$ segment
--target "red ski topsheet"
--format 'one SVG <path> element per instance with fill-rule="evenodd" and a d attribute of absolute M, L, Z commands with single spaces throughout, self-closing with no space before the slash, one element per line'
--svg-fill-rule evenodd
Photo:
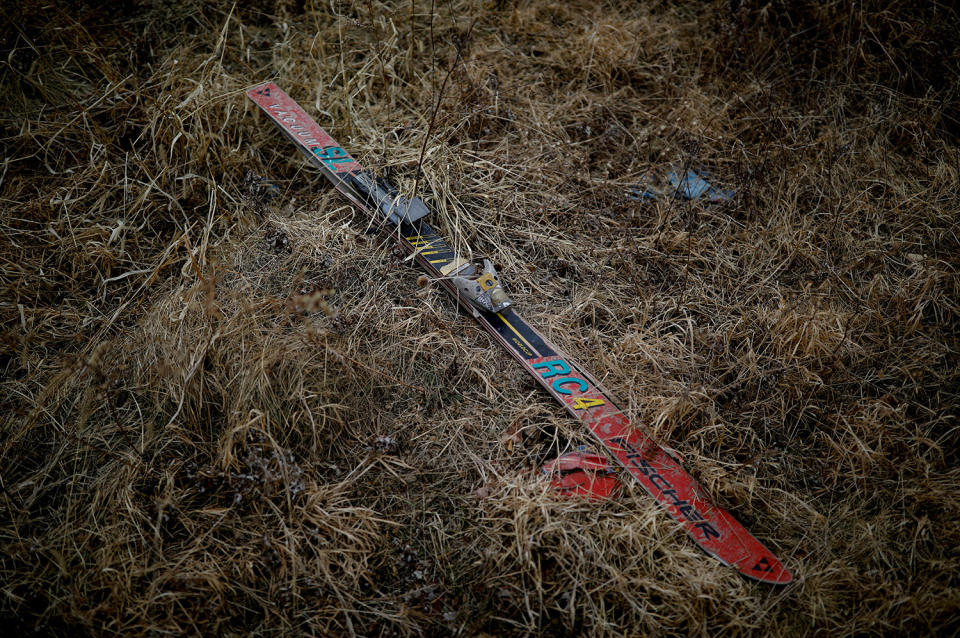
<path fill-rule="evenodd" d="M 785 584 L 793 579 L 782 563 L 727 512 L 714 504 L 690 475 L 648 435 L 630 426 L 628 419 L 608 396 L 558 351 L 553 356 L 530 358 L 525 364 L 551 394 L 564 403 L 568 411 L 582 421 L 615 459 L 651 494 L 703 549 L 723 562 L 733 566 L 746 575 L 766 582 Z"/>
<path fill-rule="evenodd" d="M 271 81 L 247 91 L 248 97 L 265 111 L 271 118 L 303 152 L 316 157 L 331 172 L 337 174 L 358 171 L 361 167 L 352 157 L 293 100 Z"/>
<path fill-rule="evenodd" d="M 705 551 L 749 577 L 768 583 L 783 584 L 791 582 L 792 576 L 782 563 L 727 512 L 714 504 L 690 475 L 649 436 L 632 426 L 613 400 L 595 380 L 524 321 L 511 307 L 500 313 L 473 312 L 477 321 L 521 363 L 573 415 L 582 421 L 616 461 L 646 489 Z M 372 214 L 362 203 L 343 190 L 337 176 L 362 170 L 361 166 L 351 157 L 289 97 L 272 82 L 251 88 L 247 94 L 316 165 L 324 169 L 337 187 L 360 209 Z M 462 304 L 469 307 L 457 294 L 447 278 L 442 277 L 441 268 L 458 258 L 451 247 L 422 219 L 410 224 L 402 222 L 397 237 L 409 252 L 417 252 L 416 260 Z M 428 244 L 431 248 L 429 256 L 417 248 Z"/>

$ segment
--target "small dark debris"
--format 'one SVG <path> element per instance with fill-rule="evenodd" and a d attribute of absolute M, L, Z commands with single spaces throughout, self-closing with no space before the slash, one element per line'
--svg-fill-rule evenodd
<path fill-rule="evenodd" d="M 252 171 L 248 171 L 245 178 L 245 184 L 248 196 L 254 198 L 260 199 L 265 203 L 269 203 L 281 194 L 280 188 L 265 178 L 257 174 Z"/>
<path fill-rule="evenodd" d="M 368 446 L 368 450 L 380 454 L 396 454 L 400 448 L 399 442 L 394 438 L 390 436 L 377 436 Z"/>
<path fill-rule="evenodd" d="M 334 310 L 326 300 L 336 291 L 319 283 L 310 283 L 300 287 L 297 293 L 291 296 L 287 302 L 288 311 L 293 314 L 307 316 L 319 312 L 331 317 L 336 314 Z"/>
<path fill-rule="evenodd" d="M 281 193 L 280 188 L 252 171 L 248 171 L 244 179 L 245 193 L 244 199 L 246 204 L 257 216 L 263 216 L 272 203 Z"/>
<path fill-rule="evenodd" d="M 264 240 L 267 248 L 278 254 L 283 253 L 291 253 L 292 249 L 290 245 L 290 241 L 288 235 L 284 232 L 278 229 L 272 229 L 267 232 Z"/>
<path fill-rule="evenodd" d="M 238 470 L 221 470 L 210 464 L 199 466 L 191 462 L 186 465 L 184 476 L 188 485 L 196 487 L 200 493 L 214 495 L 244 510 L 255 502 L 279 496 L 285 501 L 288 497 L 292 501 L 305 491 L 306 486 L 304 473 L 291 451 L 280 447 L 274 447 L 262 433 L 252 430 L 248 434 L 242 451 L 246 453 L 237 457 L 241 460 Z"/>

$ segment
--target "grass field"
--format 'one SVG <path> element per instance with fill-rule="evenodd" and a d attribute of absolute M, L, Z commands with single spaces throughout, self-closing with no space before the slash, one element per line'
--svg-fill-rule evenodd
<path fill-rule="evenodd" d="M 0 285 L 0 622 L 10 635 L 765 635 L 955 635 L 960 625 L 960 239 L 960 15 L 936 3 L 493 1 L 263 2 L 257 9 L 221 1 L 53 2 L 0 8 Z M 354 155 L 433 207 L 431 221 L 464 254 L 492 257 L 520 311 L 624 400 L 634 421 L 676 451 L 707 492 L 785 561 L 796 581 L 780 588 L 755 583 L 704 555 L 642 489 L 629 483 L 616 501 L 593 502 L 557 497 L 537 470 L 542 463 L 588 440 L 587 433 L 368 221 L 336 195 L 243 95 L 246 87 L 274 79 Z M 630 200 L 630 187 L 673 168 L 694 168 L 737 194 L 729 203 Z"/>

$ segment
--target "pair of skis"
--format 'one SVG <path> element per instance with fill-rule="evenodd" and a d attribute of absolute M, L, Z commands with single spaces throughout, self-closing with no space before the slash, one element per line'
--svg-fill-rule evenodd
<path fill-rule="evenodd" d="M 247 94 L 327 178 L 358 209 L 385 222 L 401 244 L 432 277 L 439 282 L 572 415 L 581 421 L 617 463 L 639 482 L 704 551 L 751 578 L 773 584 L 788 584 L 793 578 L 782 563 L 725 510 L 715 505 L 683 467 L 648 435 L 632 427 L 621 409 L 595 378 L 535 330 L 515 312 L 490 262 L 475 266 L 456 254 L 449 244 L 425 221 L 430 211 L 419 198 L 405 199 L 393 186 L 364 169 L 293 100 L 271 81 L 248 89 Z"/>

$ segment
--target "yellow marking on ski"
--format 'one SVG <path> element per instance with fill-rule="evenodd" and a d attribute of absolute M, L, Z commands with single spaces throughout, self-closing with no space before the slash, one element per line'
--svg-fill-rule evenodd
<path fill-rule="evenodd" d="M 406 237 L 407 241 L 414 245 L 419 245 L 430 244 L 440 240 L 442 238 L 435 236 L 428 239 L 421 236 L 415 236 L 413 237 Z"/>
<path fill-rule="evenodd" d="M 444 259 L 430 260 L 428 260 L 428 263 L 433 264 L 442 263 L 448 261 L 445 257 Z"/>
<path fill-rule="evenodd" d="M 407 239 L 411 244 L 414 249 L 414 253 L 410 258 L 417 255 L 432 255 L 444 252 L 447 248 L 442 248 L 435 250 L 425 250 L 434 247 L 431 245 L 438 241 L 442 243 L 441 238 L 437 237 L 428 241 L 414 238 L 412 239 L 408 237 Z M 449 260 L 444 259 L 431 261 L 428 263 L 440 263 Z"/>
<path fill-rule="evenodd" d="M 515 336 L 510 338 L 512 343 L 514 347 L 525 355 L 529 358 L 534 356 L 534 352 L 529 349 L 520 339 Z"/>
<path fill-rule="evenodd" d="M 531 352 L 535 352 L 535 350 L 531 344 L 521 335 L 503 315 L 502 313 L 498 312 L 496 316 L 499 316 L 506 326 L 510 328 L 523 343 L 528 347 L 529 347 Z"/>
<path fill-rule="evenodd" d="M 604 400 L 593 398 L 585 398 L 581 397 L 576 399 L 572 405 L 573 409 L 577 410 L 600 406 L 605 404 Z"/>

